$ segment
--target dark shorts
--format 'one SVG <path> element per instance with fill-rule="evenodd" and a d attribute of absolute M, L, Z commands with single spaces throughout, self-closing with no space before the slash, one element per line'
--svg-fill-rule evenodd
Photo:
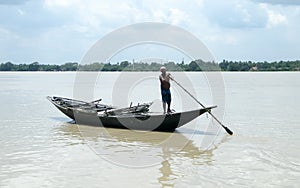
<path fill-rule="evenodd" d="M 171 103 L 171 93 L 169 89 L 168 90 L 161 88 L 162 101 L 169 104 Z"/>

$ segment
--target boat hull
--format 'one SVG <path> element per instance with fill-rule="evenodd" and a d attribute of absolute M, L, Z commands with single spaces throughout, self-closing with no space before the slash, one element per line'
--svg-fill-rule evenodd
<path fill-rule="evenodd" d="M 182 126 L 193 120 L 199 116 L 209 111 L 217 106 L 215 106 L 188 111 L 182 112 L 176 112 L 171 114 L 153 113 L 150 112 L 142 114 L 131 114 L 117 115 L 113 116 L 109 115 L 108 116 L 103 113 L 100 116 L 97 111 L 90 110 L 92 111 L 83 110 L 75 108 L 70 108 L 62 106 L 57 103 L 49 98 L 48 98 L 60 111 L 72 119 L 78 124 L 81 124 L 114 128 L 128 129 L 139 130 L 160 131 L 167 132 L 173 132 L 177 128 Z"/>

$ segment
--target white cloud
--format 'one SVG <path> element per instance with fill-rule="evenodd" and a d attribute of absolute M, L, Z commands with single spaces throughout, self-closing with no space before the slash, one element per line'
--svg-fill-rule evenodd
<path fill-rule="evenodd" d="M 10 33 L 7 29 L 3 28 L 0 27 L 0 41 L 5 40 L 9 35 L 10 37 Z"/>
<path fill-rule="evenodd" d="M 162 10 L 154 10 L 153 13 L 154 19 L 155 21 L 169 23 L 175 25 L 181 25 L 185 24 L 189 22 L 189 16 L 183 11 L 179 9 L 175 8 L 168 8 L 170 9 Z"/>
<path fill-rule="evenodd" d="M 12 32 L 5 28 L 1 28 L 0 26 L 0 42 L 1 40 L 4 41 L 15 40 L 20 38 L 17 34 Z"/>
<path fill-rule="evenodd" d="M 285 16 L 279 13 L 275 13 L 274 11 L 268 11 L 268 27 L 276 26 L 279 25 L 283 24 L 287 24 L 287 20 Z"/>
<path fill-rule="evenodd" d="M 247 0 L 238 0 L 240 1 L 234 0 L 225 1 L 211 0 L 210 1 L 206 0 L 204 4 L 204 12 L 207 16 L 210 22 L 220 26 L 220 27 L 235 28 L 239 29 L 240 28 L 258 28 L 265 27 L 267 20 L 267 13 L 263 10 L 257 4 Z"/>
<path fill-rule="evenodd" d="M 94 28 L 102 24 L 109 22 L 113 24 L 115 23 L 124 25 L 139 21 L 139 22 L 146 21 L 158 21 L 165 22 L 173 24 L 179 24 L 187 21 L 188 18 L 187 9 L 182 9 L 187 6 L 179 1 L 175 4 L 174 1 L 165 2 L 161 3 L 161 1 L 141 1 L 141 3 L 136 3 L 136 1 L 102 1 L 90 0 L 85 2 L 74 0 L 69 1 L 67 0 L 45 0 L 45 7 L 54 12 L 59 13 L 63 11 L 71 12 L 75 15 L 79 15 L 78 17 L 83 24 L 87 24 Z M 199 5 L 201 1 L 197 2 L 198 6 Z"/>
<path fill-rule="evenodd" d="M 69 7 L 73 4 L 79 1 L 73 0 L 45 0 L 45 4 L 47 7 L 51 7 L 55 8 L 60 7 Z"/>
<path fill-rule="evenodd" d="M 19 15 L 23 16 L 25 13 L 26 12 L 21 9 L 16 10 L 18 11 Z"/>
<path fill-rule="evenodd" d="M 254 1 L 264 3 L 272 4 L 276 5 L 276 4 L 288 6 L 296 5 L 300 5 L 300 1 L 298 0 L 251 0 Z"/>
<path fill-rule="evenodd" d="M 265 27 L 270 28 L 275 27 L 280 25 L 284 25 L 288 24 L 288 20 L 286 16 L 282 13 L 281 13 L 278 11 L 274 10 L 267 4 L 260 4 L 261 9 L 262 9 L 267 12 L 268 16 L 268 19 L 267 26 Z"/>
<path fill-rule="evenodd" d="M 22 4 L 27 2 L 29 0 L 1 0 L 0 3 L 0 5 L 17 5 Z"/>
<path fill-rule="evenodd" d="M 76 0 L 68 1 L 54 0 L 46 0 L 44 6 L 50 11 L 58 15 L 67 15 L 71 21 L 74 18 L 76 23 L 71 23 L 71 25 L 76 25 L 82 28 L 89 28 L 86 32 L 92 33 L 107 32 L 111 29 L 135 22 L 137 22 L 143 15 L 143 11 L 138 9 L 134 3 L 122 1 L 114 1 L 116 0 L 108 1 L 103 1 L 91 0 L 83 2 Z M 82 29 L 79 30 L 83 31 Z"/>
<path fill-rule="evenodd" d="M 181 23 L 190 21 L 189 20 L 189 18 L 187 14 L 183 11 L 179 9 L 175 8 L 170 8 L 170 16 L 171 24 L 175 25 L 179 25 Z"/>
<path fill-rule="evenodd" d="M 17 54 L 24 54 L 18 59 L 24 59 L 28 56 L 39 56 L 40 61 L 46 61 L 51 57 L 51 62 L 55 56 L 57 60 L 62 61 L 76 57 L 79 61 L 88 46 L 113 30 L 129 24 L 140 22 L 158 21 L 175 25 L 184 28 L 201 39 L 212 51 L 218 59 L 234 57 L 246 57 L 245 53 L 250 53 L 249 58 L 263 58 L 266 54 L 256 50 L 258 45 L 271 49 L 276 49 L 277 56 L 288 54 L 295 59 L 300 54 L 287 49 L 299 49 L 296 44 L 300 42 L 298 35 L 300 28 L 299 24 L 300 8 L 290 1 L 276 0 L 228 0 L 224 1 L 216 0 L 151 0 L 126 0 L 122 1 L 114 0 L 109 1 L 101 0 L 59 0 L 29 1 L 23 1 L 15 0 L 13 4 L 0 6 L 0 38 L 1 42 L 0 50 L 1 58 L 13 59 L 9 52 L 13 51 Z M 280 6 L 284 4 L 290 6 Z M 14 49 L 19 49 L 19 53 Z"/>

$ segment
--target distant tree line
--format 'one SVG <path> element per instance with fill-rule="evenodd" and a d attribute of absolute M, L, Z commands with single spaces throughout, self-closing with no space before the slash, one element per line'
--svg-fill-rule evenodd
<path fill-rule="evenodd" d="M 147 63 L 142 62 L 136 63 L 132 63 L 128 61 L 123 61 L 119 63 L 114 64 L 108 63 L 99 63 L 97 62 L 89 64 L 80 64 L 76 62 L 69 62 L 61 65 L 47 64 L 39 64 L 38 62 L 34 62 L 30 64 L 14 64 L 10 62 L 2 63 L 0 65 L 0 71 L 158 71 L 161 66 L 165 66 L 169 71 L 300 71 L 300 60 L 292 61 L 264 62 L 255 62 L 249 61 L 245 62 L 237 61 L 230 61 L 224 60 L 220 63 L 212 62 L 205 62 L 201 60 L 196 60 L 189 63 L 190 64 L 170 62 L 164 64 L 156 63 L 157 62 Z"/>
<path fill-rule="evenodd" d="M 257 62 L 247 61 L 243 62 L 239 61 L 231 61 L 223 60 L 219 65 L 222 71 L 300 71 L 300 60 L 290 61 L 284 61 L 266 62 L 267 61 L 261 62 Z"/>

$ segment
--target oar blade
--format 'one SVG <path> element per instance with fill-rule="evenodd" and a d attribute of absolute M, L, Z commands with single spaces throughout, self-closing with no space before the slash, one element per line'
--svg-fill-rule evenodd
<path fill-rule="evenodd" d="M 225 126 L 223 126 L 223 127 L 229 135 L 233 135 L 233 133 L 230 129 Z"/>

